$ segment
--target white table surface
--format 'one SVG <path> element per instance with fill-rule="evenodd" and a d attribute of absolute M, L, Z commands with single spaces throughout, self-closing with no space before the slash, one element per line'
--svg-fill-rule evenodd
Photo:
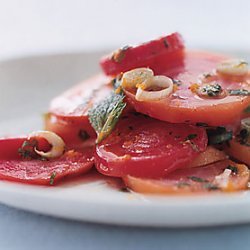
<path fill-rule="evenodd" d="M 153 38 L 172 31 L 178 30 L 183 34 L 189 46 L 212 48 L 216 47 L 250 49 L 250 14 L 250 1 L 246 0 L 231 1 L 225 0 L 218 1 L 213 0 L 205 1 L 191 0 L 187 1 L 179 0 L 172 1 L 156 0 L 149 1 L 115 0 L 102 1 L 94 0 L 45 0 L 41 1 L 23 0 L 0 0 L 0 60 L 37 54 L 45 54 L 53 52 L 69 52 L 83 50 L 99 50 L 138 42 Z M 194 250 L 202 249 L 206 250 L 221 249 L 249 249 L 250 241 L 250 225 L 242 225 L 226 227 L 190 229 L 158 229 L 121 227 L 75 222 L 38 215 L 0 205 L 0 249 L 6 250 L 33 249 L 161 249 L 189 249 Z"/>

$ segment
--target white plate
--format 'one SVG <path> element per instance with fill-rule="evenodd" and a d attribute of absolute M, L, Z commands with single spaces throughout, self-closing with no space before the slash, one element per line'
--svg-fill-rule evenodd
<path fill-rule="evenodd" d="M 69 181 L 55 187 L 48 187 L 32 186 L 2 181 L 0 183 L 0 202 L 15 207 L 44 214 L 73 219 L 87 221 L 127 225 L 150 226 L 169 226 L 173 227 L 188 226 L 203 226 L 250 222 L 250 192 L 248 191 L 231 194 L 213 194 L 201 196 L 169 197 L 149 196 L 123 192 L 119 191 L 110 180 L 99 177 L 95 177 L 95 173 L 90 173 L 85 177 L 81 177 L 73 181 Z M 71 85 L 71 83 L 75 82 L 97 70 L 97 58 L 101 55 L 97 53 L 83 54 L 76 54 L 36 57 L 9 61 L 0 63 L 0 116 L 2 120 L 0 124 L 1 134 L 15 134 L 26 133 L 34 129 L 42 128 L 40 113 L 45 111 L 50 98 Z"/>

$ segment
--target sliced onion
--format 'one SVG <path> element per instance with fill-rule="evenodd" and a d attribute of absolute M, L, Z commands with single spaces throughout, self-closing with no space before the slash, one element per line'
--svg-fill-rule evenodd
<path fill-rule="evenodd" d="M 230 59 L 232 60 L 227 60 L 220 63 L 217 67 L 217 72 L 225 75 L 238 76 L 246 76 L 248 73 L 248 64 L 246 61 L 239 59 Z"/>
<path fill-rule="evenodd" d="M 225 169 L 223 173 L 215 177 L 215 183 L 221 188 L 225 188 L 227 187 L 229 183 L 229 179 L 232 172 L 233 171 L 229 169 Z"/>
<path fill-rule="evenodd" d="M 173 81 L 169 78 L 165 76 L 155 76 L 152 81 L 147 81 L 149 82 L 144 83 L 144 87 L 142 88 L 139 86 L 137 90 L 135 98 L 139 101 L 153 101 L 160 100 L 169 96 L 173 91 Z M 159 91 L 148 91 L 145 89 L 149 88 L 153 88 L 151 87 L 156 87 L 165 88 Z"/>
<path fill-rule="evenodd" d="M 154 74 L 152 70 L 148 68 L 138 68 L 131 70 L 124 73 L 121 80 L 121 84 L 123 88 L 133 88 L 137 86 L 138 85 L 143 84 L 147 82 L 149 82 L 153 80 Z"/>
<path fill-rule="evenodd" d="M 46 152 L 40 151 L 36 148 L 34 148 L 34 151 L 39 155 L 46 158 L 55 158 L 61 156 L 64 152 L 65 148 L 65 144 L 62 138 L 56 134 L 50 131 L 35 131 L 30 134 L 28 138 L 29 139 L 36 137 L 44 138 L 52 147 L 51 147 L 50 151 Z"/>

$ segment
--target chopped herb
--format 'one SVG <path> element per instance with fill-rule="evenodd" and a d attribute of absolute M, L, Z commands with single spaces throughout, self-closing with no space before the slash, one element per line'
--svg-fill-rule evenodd
<path fill-rule="evenodd" d="M 182 188 L 185 187 L 190 186 L 190 184 L 186 182 L 178 182 L 177 186 L 178 188 Z"/>
<path fill-rule="evenodd" d="M 107 97 L 107 98 L 100 102 L 91 109 L 90 109 L 88 114 L 90 123 L 97 133 L 98 134 L 97 139 L 97 143 L 101 142 L 104 139 L 111 133 L 115 126 L 118 121 L 121 114 L 126 105 L 123 100 L 124 100 L 124 95 L 122 94 L 118 94 L 112 93 L 112 94 Z"/>
<path fill-rule="evenodd" d="M 125 57 L 126 51 L 131 47 L 129 46 L 124 46 L 123 48 L 119 49 L 113 53 L 112 57 L 110 58 L 115 62 L 120 63 Z"/>
<path fill-rule="evenodd" d="M 238 168 L 236 166 L 228 165 L 226 169 L 230 169 L 234 174 L 238 174 Z"/>
<path fill-rule="evenodd" d="M 54 181 L 56 176 L 56 172 L 53 172 L 50 177 L 50 181 L 49 184 L 52 185 L 54 184 Z"/>
<path fill-rule="evenodd" d="M 200 91 L 201 91 L 201 94 L 204 95 L 211 97 L 215 97 L 219 96 L 222 92 L 222 87 L 218 84 L 208 84 L 204 86 L 203 86 Z"/>
<path fill-rule="evenodd" d="M 197 136 L 197 134 L 190 134 L 186 137 L 185 141 L 195 139 Z"/>
<path fill-rule="evenodd" d="M 173 83 L 174 84 L 178 86 L 181 86 L 181 81 L 177 79 L 172 79 Z"/>
<path fill-rule="evenodd" d="M 203 74 L 204 78 L 209 78 L 213 76 L 212 73 L 205 73 Z"/>
<path fill-rule="evenodd" d="M 207 183 L 209 181 L 202 178 L 194 176 L 190 176 L 187 178 L 195 182 L 203 183 Z"/>
<path fill-rule="evenodd" d="M 79 133 L 78 134 L 79 138 L 84 141 L 90 138 L 90 135 L 84 130 L 80 129 Z"/>
<path fill-rule="evenodd" d="M 21 148 L 18 149 L 18 153 L 20 154 L 22 158 L 27 159 L 31 159 L 35 158 L 36 154 L 34 151 L 34 148 L 37 147 L 38 143 L 37 140 L 25 140 L 22 145 Z"/>
<path fill-rule="evenodd" d="M 197 122 L 196 125 L 196 126 L 201 127 L 208 127 L 208 124 L 206 123 L 201 122 Z"/>
<path fill-rule="evenodd" d="M 29 140 L 25 140 L 22 145 L 21 148 L 18 149 L 18 153 L 20 154 L 23 159 L 27 159 L 31 160 L 32 159 L 37 159 L 45 161 L 47 160 L 46 158 L 42 157 L 36 153 L 34 149 L 37 147 L 38 147 L 38 141 L 35 139 L 31 139 Z"/>
<path fill-rule="evenodd" d="M 250 113 L 250 104 L 244 111 L 244 113 Z"/>
<path fill-rule="evenodd" d="M 241 144 L 246 146 L 250 146 L 249 140 L 250 134 L 248 130 L 246 129 L 241 129 L 239 133 L 239 134 L 236 135 L 236 140 Z"/>
<path fill-rule="evenodd" d="M 250 96 L 250 91 L 245 89 L 233 89 L 235 90 L 230 90 L 228 91 L 229 95 L 236 96 Z"/>
<path fill-rule="evenodd" d="M 219 144 L 232 140 L 233 135 L 232 131 L 227 131 L 225 127 L 219 127 L 215 128 L 207 129 L 208 140 L 208 144 L 211 145 Z"/>
<path fill-rule="evenodd" d="M 119 74 L 119 75 L 115 77 L 115 78 L 111 80 L 111 83 L 114 89 L 115 90 L 116 90 L 121 86 L 121 82 L 122 74 Z"/>
<path fill-rule="evenodd" d="M 217 186 L 209 182 L 208 183 L 204 183 L 203 186 L 203 188 L 208 189 L 210 191 L 218 190 L 221 189 Z"/>
<path fill-rule="evenodd" d="M 242 120 L 241 121 L 241 129 L 239 133 L 236 137 L 237 140 L 242 144 L 246 146 L 250 146 L 250 117 L 246 118 Z"/>
<path fill-rule="evenodd" d="M 202 183 L 202 187 L 204 188 L 212 191 L 213 190 L 218 190 L 219 188 L 219 187 L 211 183 L 207 180 L 199 177 L 193 176 L 189 176 L 188 178 L 193 181 L 195 182 Z"/>
<path fill-rule="evenodd" d="M 169 45 L 166 39 L 164 37 L 163 42 L 165 47 L 168 48 L 169 46 Z"/>

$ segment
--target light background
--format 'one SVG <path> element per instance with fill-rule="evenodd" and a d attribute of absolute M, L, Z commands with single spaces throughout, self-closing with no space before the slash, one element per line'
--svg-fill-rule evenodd
<path fill-rule="evenodd" d="M 205 1 L 199 0 L 123 0 L 30 0 L 0 0 L 0 59 L 18 56 L 56 52 L 69 52 L 81 50 L 90 50 L 104 48 L 113 48 L 118 46 L 140 42 L 177 30 L 183 34 L 188 46 L 195 47 L 237 49 L 241 48 L 250 49 L 250 0 L 209 0 Z"/>

